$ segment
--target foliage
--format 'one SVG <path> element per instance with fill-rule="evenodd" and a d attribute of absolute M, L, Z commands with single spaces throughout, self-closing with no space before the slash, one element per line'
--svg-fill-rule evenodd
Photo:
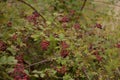
<path fill-rule="evenodd" d="M 120 80 L 120 62 L 119 64 L 120 58 L 120 37 L 119 39 L 120 30 L 118 21 L 117 17 L 119 17 L 119 12 L 117 15 L 114 9 L 119 8 L 116 4 L 120 1 L 118 0 L 78 0 L 1 0 L 0 3 L 0 80 L 40 80 Z"/>

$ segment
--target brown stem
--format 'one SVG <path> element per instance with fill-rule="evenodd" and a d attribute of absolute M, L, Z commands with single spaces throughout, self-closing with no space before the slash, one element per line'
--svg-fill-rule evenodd
<path fill-rule="evenodd" d="M 54 59 L 44 59 L 46 60 L 42 60 L 42 61 L 31 64 L 25 68 L 27 68 L 38 64 L 42 64 L 48 62 L 54 61 Z"/>
<path fill-rule="evenodd" d="M 43 20 L 46 25 L 46 19 L 36 10 L 33 6 L 26 2 L 22 0 L 17 0 L 20 2 L 28 6 L 39 14 Z"/>
<path fill-rule="evenodd" d="M 84 2 L 81 8 L 81 12 L 83 10 L 86 4 L 87 0 L 84 0 Z"/>

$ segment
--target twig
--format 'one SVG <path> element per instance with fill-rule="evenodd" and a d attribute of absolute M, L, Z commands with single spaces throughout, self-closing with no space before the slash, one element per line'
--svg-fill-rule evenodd
<path fill-rule="evenodd" d="M 22 0 L 17 0 L 25 4 L 31 8 L 35 11 L 37 11 L 35 8 L 26 2 Z"/>
<path fill-rule="evenodd" d="M 38 64 L 42 64 L 48 62 L 54 61 L 56 59 L 44 59 L 46 60 L 42 60 L 42 61 L 31 64 L 25 68 L 27 68 Z"/>
<path fill-rule="evenodd" d="M 26 2 L 22 0 L 17 0 L 20 2 L 28 6 L 39 14 L 43 20 L 46 25 L 46 19 L 36 10 L 33 6 Z"/>
<path fill-rule="evenodd" d="M 84 2 L 81 8 L 81 12 L 83 10 L 86 4 L 87 0 L 84 0 Z"/>

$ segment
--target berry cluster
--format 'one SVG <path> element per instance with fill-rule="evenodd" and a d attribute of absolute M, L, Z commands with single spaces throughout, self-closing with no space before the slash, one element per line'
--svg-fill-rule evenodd
<path fill-rule="evenodd" d="M 96 23 L 95 27 L 101 29 L 102 29 L 102 25 L 97 23 Z"/>
<path fill-rule="evenodd" d="M 23 64 L 24 62 L 24 58 L 23 60 L 24 55 L 22 54 L 20 54 L 16 56 L 15 59 L 16 59 L 18 63 Z"/>
<path fill-rule="evenodd" d="M 7 24 L 8 27 L 12 27 L 12 22 L 10 20 Z"/>
<path fill-rule="evenodd" d="M 77 23 L 73 25 L 73 26 L 75 30 L 79 30 L 80 29 L 80 25 Z"/>
<path fill-rule="evenodd" d="M 67 43 L 63 41 L 62 43 L 61 41 L 61 46 L 62 48 L 60 52 L 61 57 L 65 58 L 66 57 L 68 56 L 69 52 L 67 49 L 69 47 Z"/>
<path fill-rule="evenodd" d="M 68 56 L 69 52 L 68 50 L 61 50 L 60 54 L 62 55 L 60 56 L 64 58 Z"/>
<path fill-rule="evenodd" d="M 18 60 L 17 64 L 16 64 L 13 72 L 12 75 L 14 79 L 15 80 L 29 80 L 29 76 L 25 73 L 24 68 L 24 63 L 23 54 L 16 56 L 17 62 Z"/>
<path fill-rule="evenodd" d="M 62 49 L 66 49 L 70 46 L 64 41 L 62 41 L 61 44 Z"/>
<path fill-rule="evenodd" d="M 38 12 L 37 13 L 36 11 L 32 13 L 32 15 L 27 16 L 27 20 L 35 25 L 39 24 L 38 23 L 38 17 L 40 16 Z"/>
<path fill-rule="evenodd" d="M 63 16 L 59 21 L 63 23 L 68 22 L 69 22 L 69 18 L 67 16 Z"/>
<path fill-rule="evenodd" d="M 102 57 L 99 55 L 99 51 L 95 48 L 94 48 L 93 44 L 90 44 L 89 46 L 89 50 L 90 52 L 94 51 L 93 54 L 96 58 L 97 61 L 101 62 L 102 61 Z M 102 47 L 101 51 L 103 52 L 104 51 Z"/>
<path fill-rule="evenodd" d="M 120 48 L 120 43 L 117 43 L 116 46 L 118 48 Z"/>
<path fill-rule="evenodd" d="M 97 61 L 101 62 L 102 61 L 102 57 L 100 56 L 98 51 L 96 51 L 92 54 L 95 55 Z"/>
<path fill-rule="evenodd" d="M 6 43 L 0 40 L 0 51 L 4 51 L 8 48 L 7 47 Z"/>
<path fill-rule="evenodd" d="M 44 41 L 41 41 L 40 46 L 42 50 L 47 50 L 50 44 L 50 42 L 46 40 L 42 40 Z"/>
<path fill-rule="evenodd" d="M 14 75 L 14 80 L 29 80 L 29 79 L 28 75 L 24 72 L 24 66 L 23 65 L 18 63 L 18 65 L 17 63 L 14 69 L 14 73 L 13 71 Z"/>

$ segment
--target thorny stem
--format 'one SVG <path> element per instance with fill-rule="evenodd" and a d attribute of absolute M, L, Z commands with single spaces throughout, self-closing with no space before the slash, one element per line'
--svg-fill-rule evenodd
<path fill-rule="evenodd" d="M 40 15 L 44 22 L 45 25 L 46 23 L 46 19 L 36 10 L 33 6 L 26 2 L 22 0 L 17 0 L 20 2 L 28 6 L 35 11 Z"/>

